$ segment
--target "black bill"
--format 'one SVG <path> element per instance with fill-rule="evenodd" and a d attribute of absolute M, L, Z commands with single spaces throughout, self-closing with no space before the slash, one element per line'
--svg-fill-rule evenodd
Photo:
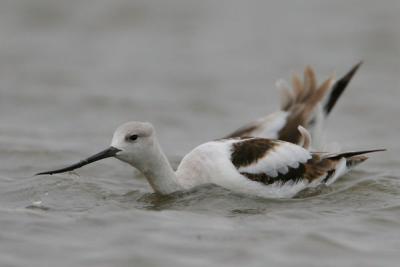
<path fill-rule="evenodd" d="M 50 171 L 42 172 L 35 174 L 36 175 L 49 175 L 71 171 L 91 163 L 102 159 L 111 157 L 115 156 L 117 152 L 121 151 L 121 150 L 114 147 L 110 147 L 90 157 L 72 165 L 63 168 Z"/>

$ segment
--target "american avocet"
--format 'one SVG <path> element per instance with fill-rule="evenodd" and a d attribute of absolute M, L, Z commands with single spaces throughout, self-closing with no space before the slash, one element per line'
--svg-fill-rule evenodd
<path fill-rule="evenodd" d="M 279 79 L 276 83 L 277 88 L 281 90 L 281 110 L 273 113 L 249 123 L 228 135 L 224 138 L 241 137 L 247 137 L 247 136 L 277 139 L 297 144 L 301 136 L 297 128 L 301 126 L 307 129 L 311 134 L 313 142 L 312 147 L 319 149 L 324 149 L 322 128 L 325 120 L 332 110 L 339 98 L 362 63 L 361 61 L 349 70 L 343 77 L 336 81 L 333 76 L 325 80 L 322 84 L 318 85 L 314 70 L 310 67 L 305 67 L 303 82 L 298 75 L 294 74 L 292 78 L 292 90 L 286 81 Z"/>
<path fill-rule="evenodd" d="M 309 151 L 310 136 L 305 128 L 299 127 L 301 146 L 288 142 L 277 140 L 252 137 L 223 139 L 209 142 L 197 147 L 184 157 L 176 171 L 173 170 L 167 158 L 159 145 L 154 128 L 150 123 L 142 122 L 129 122 L 118 127 L 114 133 L 110 147 L 80 162 L 67 167 L 51 171 L 38 173 L 37 175 L 52 174 L 71 171 L 96 161 L 110 157 L 114 157 L 131 165 L 139 170 L 144 174 L 154 191 L 161 194 L 168 194 L 175 191 L 187 189 L 203 184 L 212 183 L 236 192 L 270 198 L 283 198 L 292 197 L 304 188 L 316 186 L 322 183 L 330 184 L 354 166 L 367 159 L 363 154 L 380 150 L 361 151 L 331 154 L 327 153 L 314 153 Z"/>

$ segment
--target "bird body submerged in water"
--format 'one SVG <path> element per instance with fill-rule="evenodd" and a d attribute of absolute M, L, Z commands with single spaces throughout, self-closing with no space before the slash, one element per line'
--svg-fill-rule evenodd
<path fill-rule="evenodd" d="M 310 152 L 307 148 L 288 142 L 277 140 L 253 137 L 224 139 L 208 142 L 197 147 L 184 157 L 176 171 L 173 170 L 158 141 L 153 127 L 150 123 L 140 122 L 129 122 L 118 127 L 113 136 L 110 148 L 74 165 L 64 168 L 39 174 L 52 174 L 70 171 L 101 159 L 109 157 L 114 157 L 131 165 L 141 171 L 147 179 L 156 193 L 167 194 L 180 190 L 189 189 L 199 185 L 212 183 L 236 192 L 271 198 L 282 198 L 291 197 L 308 186 L 316 186 L 322 183 L 330 184 L 353 167 L 367 158 L 363 154 L 374 151 L 363 151 L 334 154 Z M 304 128 L 299 128 L 305 143 L 309 145 L 310 141 Z"/>
<path fill-rule="evenodd" d="M 142 122 L 129 122 L 122 125 L 115 131 L 109 148 L 82 161 L 67 167 L 51 171 L 38 173 L 38 175 L 61 173 L 71 171 L 93 162 L 110 157 L 114 157 L 131 165 L 139 170 L 144 174 L 154 191 L 161 194 L 167 194 L 180 190 L 185 190 L 203 184 L 215 184 L 236 192 L 270 198 L 285 198 L 292 197 L 302 190 L 308 187 L 314 187 L 321 184 L 330 184 L 347 172 L 353 167 L 367 159 L 363 154 L 382 150 L 375 150 L 338 153 L 332 153 L 310 152 L 310 146 L 313 140 L 306 127 L 312 128 L 316 126 L 318 114 L 326 116 L 329 112 L 359 65 L 357 66 L 339 82 L 346 78 L 346 84 L 342 83 L 340 90 L 330 81 L 317 88 L 313 72 L 306 70 L 304 86 L 295 82 L 294 93 L 288 93 L 283 110 L 285 115 L 277 119 L 281 125 L 277 127 L 277 123 L 268 125 L 265 120 L 259 120 L 233 133 L 225 138 L 203 144 L 197 147 L 185 156 L 175 172 L 167 159 L 159 144 L 154 128 L 150 123 Z M 267 134 L 282 136 L 287 138 L 282 140 L 263 138 Z M 325 94 L 331 89 L 328 99 L 323 102 Z M 324 103 L 323 109 L 317 107 Z M 246 135 L 255 135 L 250 137 Z"/>

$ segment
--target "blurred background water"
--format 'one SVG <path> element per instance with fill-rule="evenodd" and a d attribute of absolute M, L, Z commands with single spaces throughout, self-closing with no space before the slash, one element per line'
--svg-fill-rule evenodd
<path fill-rule="evenodd" d="M 400 259 L 400 231 L 399 133 L 400 7 L 399 1 L 247 1 L 121 0 L 105 1 L 4 0 L 0 5 L 0 266 L 397 266 Z M 277 109 L 279 97 L 273 83 L 279 78 L 288 78 L 293 71 L 301 71 L 307 63 L 315 66 L 319 77 L 326 77 L 334 71 L 340 76 L 361 59 L 365 62 L 338 104 L 329 121 L 328 137 L 348 149 L 389 148 L 388 152 L 374 155 L 359 168 L 331 187 L 307 193 L 292 200 L 269 200 L 240 196 L 216 187 L 208 186 L 163 197 L 154 195 L 142 176 L 127 165 L 111 159 L 81 169 L 75 174 L 65 174 L 48 177 L 31 177 L 36 172 L 76 161 L 108 146 L 113 130 L 121 123 L 131 120 L 151 121 L 155 126 L 161 143 L 174 165 L 193 147 L 203 142 L 220 137 L 249 121 Z"/>

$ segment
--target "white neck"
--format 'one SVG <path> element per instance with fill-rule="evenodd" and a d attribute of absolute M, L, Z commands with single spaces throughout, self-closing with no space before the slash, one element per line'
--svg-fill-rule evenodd
<path fill-rule="evenodd" d="M 141 162 L 143 163 L 135 166 L 144 174 L 154 191 L 161 194 L 168 194 L 183 189 L 177 182 L 176 175 L 169 162 L 156 139 L 154 139 L 154 143 L 152 148 L 147 156 L 146 162 Z"/>

